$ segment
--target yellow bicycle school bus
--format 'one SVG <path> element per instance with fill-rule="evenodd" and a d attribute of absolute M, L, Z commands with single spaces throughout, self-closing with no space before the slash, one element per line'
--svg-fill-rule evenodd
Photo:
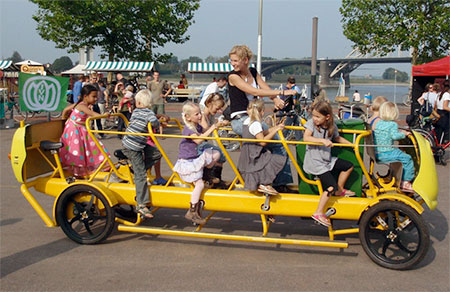
<path fill-rule="evenodd" d="M 293 238 L 283 238 L 269 235 L 272 216 L 311 217 L 317 207 L 322 189 L 321 183 L 317 178 L 309 176 L 302 169 L 304 148 L 307 143 L 300 141 L 286 141 L 280 131 L 281 141 L 264 141 L 272 143 L 282 143 L 299 177 L 298 193 L 284 193 L 274 196 L 257 192 L 246 191 L 244 182 L 234 162 L 223 146 L 222 140 L 247 141 L 235 138 L 221 138 L 216 130 L 212 138 L 223 151 L 235 176 L 227 189 L 205 189 L 202 194 L 203 210 L 211 212 L 206 216 L 207 223 L 218 212 L 227 212 L 255 214 L 260 217 L 262 225 L 262 236 L 233 235 L 225 233 L 203 232 L 201 224 L 191 231 L 152 227 L 150 222 L 142 226 L 142 219 L 136 215 L 132 218 L 120 216 L 118 206 L 136 205 L 132 166 L 126 159 L 119 159 L 115 162 L 103 153 L 107 158 L 90 177 L 78 178 L 61 166 L 58 149 L 64 146 L 59 141 L 65 122 L 60 120 L 28 125 L 21 124 L 14 136 L 10 156 L 14 174 L 21 186 L 21 192 L 48 227 L 60 226 L 66 235 L 74 241 L 83 244 L 94 244 L 106 239 L 114 228 L 124 232 L 155 234 L 283 244 L 344 248 L 349 247 L 347 242 L 335 239 L 340 235 L 358 233 L 363 249 L 374 262 L 381 266 L 392 269 L 409 269 L 423 259 L 429 247 L 430 241 L 427 225 L 421 215 L 424 211 L 424 203 L 431 211 L 437 207 L 438 184 L 432 151 L 428 143 L 420 134 L 416 133 L 401 141 L 402 148 L 411 155 L 415 164 L 416 177 L 413 183 L 414 194 L 400 191 L 394 165 L 388 167 L 394 170 L 383 177 L 374 170 L 373 150 L 370 131 L 340 125 L 340 131 L 352 144 L 334 144 L 334 154 L 353 162 L 354 170 L 345 187 L 357 192 L 358 197 L 331 197 L 327 204 L 327 215 L 332 223 L 328 230 L 329 239 L 320 240 L 306 240 L 294 234 Z M 153 212 L 165 208 L 188 209 L 193 186 L 182 181 L 176 173 L 170 173 L 167 184 L 162 186 L 148 184 Z M 173 165 L 161 143 L 161 137 L 182 139 L 183 135 L 170 135 L 154 134 L 149 125 L 149 134 L 136 134 L 151 136 L 171 170 Z M 47 213 L 32 194 L 31 189 L 55 198 L 52 215 Z M 124 133 L 111 131 L 96 131 L 89 127 L 91 121 L 105 116 L 86 120 L 89 137 L 99 146 L 95 133 L 115 135 Z M 336 228 L 338 219 L 356 221 L 355 227 L 342 229 Z M 183 128 L 177 120 L 171 120 L 172 127 Z M 305 128 L 292 126 L 286 128 L 301 131 Z"/>

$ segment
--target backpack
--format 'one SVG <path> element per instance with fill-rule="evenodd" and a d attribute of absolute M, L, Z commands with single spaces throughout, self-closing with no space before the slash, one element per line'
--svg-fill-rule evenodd
<path fill-rule="evenodd" d="M 428 94 L 426 99 L 424 105 L 422 105 L 419 112 L 423 117 L 427 117 L 430 116 L 433 110 L 433 105 L 430 104 L 428 100 Z"/>

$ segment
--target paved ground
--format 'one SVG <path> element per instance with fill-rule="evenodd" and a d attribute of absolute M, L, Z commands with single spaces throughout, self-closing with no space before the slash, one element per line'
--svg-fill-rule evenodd
<path fill-rule="evenodd" d="M 0 191 L 0 216 L 1 270 L 0 291 L 191 291 L 392 291 L 450 291 L 449 274 L 449 188 L 450 167 L 437 166 L 440 190 L 438 208 L 432 212 L 428 210 L 423 214 L 431 233 L 431 247 L 423 262 L 412 271 L 392 271 L 377 266 L 366 256 L 356 235 L 342 236 L 338 238 L 350 242 L 349 248 L 344 250 L 328 248 L 301 247 L 267 244 L 232 242 L 219 240 L 193 239 L 114 232 L 103 244 L 91 246 L 79 245 L 69 240 L 59 228 L 47 228 L 21 194 L 12 172 L 8 155 L 14 130 L 1 130 L 0 167 L 1 172 Z M 305 219 L 282 217 L 270 229 L 272 236 L 320 239 L 326 239 L 326 230 Z M 220 213 L 211 220 L 211 230 L 235 234 L 259 234 L 261 230 L 258 216 Z M 154 221 L 143 223 L 187 230 L 193 229 L 183 217 L 184 210 L 161 210 Z M 178 142 L 168 139 L 163 142 L 174 161 L 178 150 Z M 37 198 L 47 211 L 51 211 L 53 199 L 38 193 Z M 121 147 L 117 138 L 104 139 L 110 150 Z M 171 115 L 179 115 L 179 107 L 170 105 L 168 109 Z M 225 177 L 231 177 L 227 167 Z M 237 159 L 238 153 L 232 153 L 233 157 Z M 163 165 L 163 173 L 168 169 Z"/>

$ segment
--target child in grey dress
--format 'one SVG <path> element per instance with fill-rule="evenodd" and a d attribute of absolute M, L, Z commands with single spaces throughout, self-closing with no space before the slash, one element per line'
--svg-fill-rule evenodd
<path fill-rule="evenodd" d="M 279 193 L 270 185 L 284 166 L 286 160 L 285 156 L 274 154 L 264 147 L 268 143 L 260 142 L 243 142 L 238 165 L 238 168 L 244 180 L 246 189 L 252 191 L 256 190 L 273 195 Z M 284 124 L 281 124 L 264 131 L 260 122 L 264 113 L 264 101 L 255 99 L 249 103 L 247 110 L 249 117 L 244 121 L 242 137 L 248 139 L 270 140 L 280 130 L 284 129 Z"/>

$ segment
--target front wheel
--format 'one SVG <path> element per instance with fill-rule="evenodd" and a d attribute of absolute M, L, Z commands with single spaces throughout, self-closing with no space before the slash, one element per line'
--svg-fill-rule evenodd
<path fill-rule="evenodd" d="M 402 96 L 402 101 L 405 106 L 410 106 L 411 104 L 411 99 L 409 94 L 406 94 Z"/>
<path fill-rule="evenodd" d="M 114 210 L 110 207 L 107 200 L 100 192 L 93 188 L 85 185 L 76 185 L 66 190 L 59 199 L 56 208 L 56 219 L 65 234 L 74 241 L 81 244 L 93 244 L 98 243 L 107 238 L 114 228 L 115 216 Z"/>
<path fill-rule="evenodd" d="M 403 203 L 395 201 L 383 201 L 370 208 L 361 218 L 359 236 L 363 248 L 367 255 L 377 264 L 388 269 L 402 270 L 411 268 L 422 260 L 428 251 L 430 241 L 428 229 L 423 219 L 415 210 Z"/>

